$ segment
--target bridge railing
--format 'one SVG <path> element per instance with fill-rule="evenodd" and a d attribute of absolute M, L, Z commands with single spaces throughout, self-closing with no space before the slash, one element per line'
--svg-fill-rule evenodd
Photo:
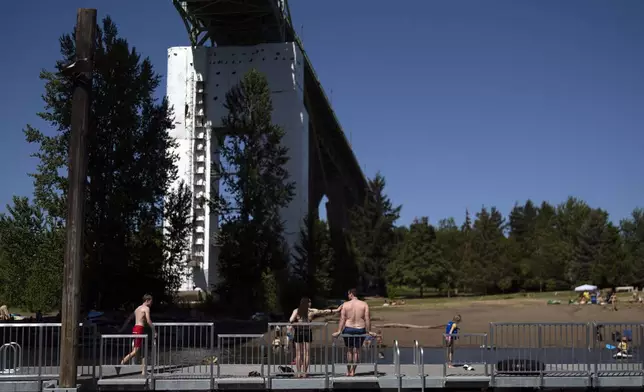
<path fill-rule="evenodd" d="M 154 346 L 155 352 L 155 365 L 153 369 L 155 378 L 212 378 L 216 361 L 215 332 L 214 323 L 154 323 L 157 335 Z"/>
<path fill-rule="evenodd" d="M 1 323 L 0 328 L 0 380 L 29 380 L 55 377 L 59 374 L 61 337 L 61 323 Z M 78 375 L 83 376 L 90 376 L 94 377 L 97 363 L 97 346 L 100 336 L 95 325 L 90 324 L 86 325 L 80 323 L 78 333 Z"/>
<path fill-rule="evenodd" d="M 267 355 L 268 377 L 297 377 L 302 373 L 312 376 L 327 376 L 329 372 L 329 343 L 331 338 L 329 332 L 328 323 L 323 322 L 311 323 L 269 323 L 267 336 L 270 344 Z M 302 365 L 298 372 L 298 359 Z"/>

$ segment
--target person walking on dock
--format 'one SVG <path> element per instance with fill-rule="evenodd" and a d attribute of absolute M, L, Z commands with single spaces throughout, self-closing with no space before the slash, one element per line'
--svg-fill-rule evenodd
<path fill-rule="evenodd" d="M 348 291 L 348 301 L 343 304 L 341 308 L 341 314 L 338 331 L 333 334 L 334 337 L 344 335 L 344 343 L 348 350 L 347 355 L 348 364 L 346 375 L 350 377 L 355 376 L 360 350 L 365 339 L 370 333 L 371 325 L 369 307 L 367 303 L 358 299 L 356 289 L 352 289 Z"/>
<path fill-rule="evenodd" d="M 124 326 L 129 323 L 133 317 L 135 320 L 135 324 L 132 330 L 132 335 L 145 335 L 145 328 L 146 324 L 152 331 L 154 338 L 157 337 L 150 315 L 150 308 L 152 304 L 152 296 L 148 294 L 143 296 L 143 302 L 126 321 Z M 138 354 L 143 343 L 144 338 L 134 338 L 132 351 L 121 360 L 120 365 L 123 366 Z M 145 357 L 142 360 L 142 373 L 145 374 Z"/>

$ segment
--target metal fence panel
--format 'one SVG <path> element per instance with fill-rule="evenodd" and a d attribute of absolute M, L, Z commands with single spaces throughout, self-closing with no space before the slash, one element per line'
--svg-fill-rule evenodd
<path fill-rule="evenodd" d="M 153 370 L 155 378 L 212 378 L 214 374 L 214 367 L 216 362 L 215 347 L 214 323 L 155 323 L 155 328 L 157 335 L 155 342 L 155 365 Z"/>
<path fill-rule="evenodd" d="M 332 364 L 331 375 L 337 376 L 338 371 L 337 366 L 347 366 L 347 374 L 351 371 L 351 367 L 355 367 L 355 375 L 378 375 L 378 361 L 379 343 L 375 336 L 368 334 L 362 334 L 358 335 L 350 334 L 340 334 L 332 340 L 331 351 Z"/>
<path fill-rule="evenodd" d="M 148 348 L 151 342 L 147 334 L 104 334 L 101 337 L 98 379 L 114 378 L 118 378 L 122 381 L 141 380 L 141 374 L 145 380 L 148 378 L 149 372 L 148 367 L 154 363 L 150 358 L 148 354 L 154 352 Z M 138 352 L 134 356 L 134 347 L 139 346 Z"/>
<path fill-rule="evenodd" d="M 541 355 L 540 348 L 542 347 L 541 336 L 541 325 L 534 323 L 490 323 L 490 330 L 491 344 L 489 348 L 492 352 L 493 364 L 493 375 L 500 373 L 506 375 L 522 375 L 526 374 L 525 366 L 517 366 L 524 364 L 529 364 L 530 368 L 535 363 L 541 362 Z M 522 359 L 521 364 L 512 363 L 511 366 L 503 366 L 514 359 Z M 538 375 L 543 372 L 537 371 Z"/>
<path fill-rule="evenodd" d="M 600 323 L 596 322 L 592 324 L 594 339 L 594 344 L 593 348 L 594 356 L 594 371 L 599 377 L 606 376 L 635 376 L 644 375 L 643 370 L 644 357 L 642 351 L 642 344 L 644 340 L 644 333 L 643 326 L 639 323 Z"/>
<path fill-rule="evenodd" d="M 310 376 L 317 377 L 322 376 L 327 377 L 329 370 L 329 345 L 330 337 L 327 323 L 320 322 L 314 323 L 269 323 L 267 336 L 271 346 L 268 350 L 268 377 L 287 377 Z"/>
<path fill-rule="evenodd" d="M 590 376 L 592 369 L 591 353 L 592 339 L 590 325 L 587 323 L 540 323 L 541 360 L 545 365 L 545 375 L 550 376 Z"/>
<path fill-rule="evenodd" d="M 217 338 L 217 348 L 218 356 L 216 359 L 216 377 L 221 378 L 244 377 L 265 377 L 266 351 L 266 344 L 264 334 L 219 334 Z"/>
<path fill-rule="evenodd" d="M 488 335 L 480 333 L 460 333 L 456 334 L 443 334 L 443 346 L 445 354 L 443 369 L 443 377 L 455 375 L 462 376 L 488 376 L 488 370 L 487 366 L 489 357 L 488 348 Z M 452 357 L 450 362 L 450 353 Z"/>
<path fill-rule="evenodd" d="M 60 364 L 61 328 L 61 323 L 2 323 L 0 327 L 0 379 L 22 380 L 49 378 L 58 376 Z M 78 348 L 78 376 L 94 376 L 97 363 L 97 349 L 99 336 L 95 324 L 79 325 Z"/>

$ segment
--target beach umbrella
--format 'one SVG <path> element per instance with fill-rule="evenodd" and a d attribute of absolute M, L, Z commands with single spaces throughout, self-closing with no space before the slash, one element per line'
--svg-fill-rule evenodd
<path fill-rule="evenodd" d="M 597 286 L 587 284 L 576 287 L 575 290 L 576 292 L 595 291 L 597 290 Z"/>

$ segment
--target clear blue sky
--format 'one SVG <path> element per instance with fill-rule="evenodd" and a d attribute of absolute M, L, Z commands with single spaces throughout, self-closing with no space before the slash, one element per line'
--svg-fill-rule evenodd
<path fill-rule="evenodd" d="M 627 216 L 636 205 L 644 206 L 644 1 L 638 0 L 439 0 L 329 0 L 325 1 L 291 0 L 294 20 L 325 89 L 332 94 L 332 103 L 363 167 L 371 177 L 378 169 L 387 177 L 389 194 L 396 203 L 403 203 L 402 223 L 427 214 L 433 221 L 453 215 L 460 223 L 465 209 L 478 210 L 482 205 L 497 206 L 506 214 L 515 202 L 529 198 L 559 203 L 572 194 L 609 211 L 615 221 Z M 5 59 L 0 66 L 0 115 L 4 132 L 0 148 L 0 203 L 3 207 L 13 195 L 31 195 L 32 183 L 27 175 L 36 165 L 21 131 L 26 123 L 47 128 L 34 114 L 42 108 L 39 69 L 50 68 L 59 57 L 57 37 L 73 29 L 77 7 L 97 7 L 100 16 L 111 15 L 126 38 L 151 60 L 163 75 L 166 70 L 166 48 L 189 44 L 186 31 L 170 0 L 34 0 L 4 3 L 0 39 Z"/>

